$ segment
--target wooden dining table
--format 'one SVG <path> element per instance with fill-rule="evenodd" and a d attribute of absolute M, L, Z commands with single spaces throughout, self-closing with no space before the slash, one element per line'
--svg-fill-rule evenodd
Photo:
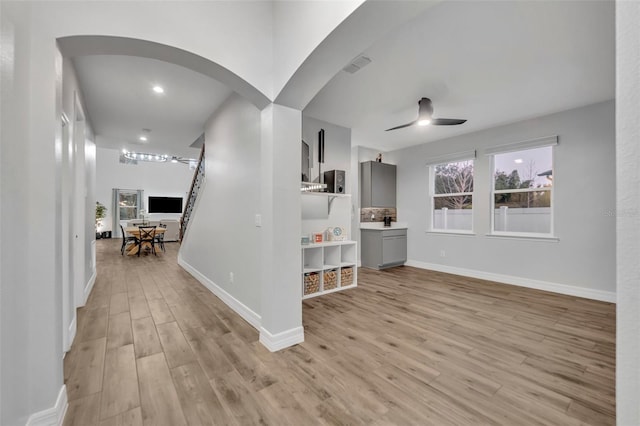
<path fill-rule="evenodd" d="M 140 231 L 138 227 L 128 227 L 124 229 L 126 233 L 136 237 L 136 238 L 140 239 Z M 131 244 L 127 250 L 127 255 L 132 256 L 137 255 L 140 248 L 139 244 Z M 155 228 L 155 235 L 164 234 L 167 228 L 160 227 Z M 151 247 L 151 242 L 143 242 L 143 247 Z"/>

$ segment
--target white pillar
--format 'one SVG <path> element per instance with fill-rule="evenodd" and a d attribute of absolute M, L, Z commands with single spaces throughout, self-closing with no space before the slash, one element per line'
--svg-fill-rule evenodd
<path fill-rule="evenodd" d="M 262 110 L 261 123 L 261 178 L 262 252 L 261 319 L 260 342 L 273 352 L 304 341 L 304 332 L 302 326 L 301 246 L 300 158 L 301 154 L 302 120 L 301 111 L 273 104 Z"/>
<path fill-rule="evenodd" d="M 637 166 L 640 161 L 640 78 L 638 72 L 640 66 L 640 3 L 632 1 L 617 1 L 616 6 L 616 74 L 617 79 L 616 100 L 616 183 L 617 213 L 616 224 L 617 288 L 616 387 L 617 425 L 640 425 L 640 264 L 638 260 L 640 256 L 640 171 Z"/>

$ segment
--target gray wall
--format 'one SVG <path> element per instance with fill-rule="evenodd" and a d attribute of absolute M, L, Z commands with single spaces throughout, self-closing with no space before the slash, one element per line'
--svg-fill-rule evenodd
<path fill-rule="evenodd" d="M 254 222 L 255 213 L 260 212 L 260 163 L 261 143 L 260 134 L 261 116 L 258 108 L 234 93 L 207 122 L 205 129 L 206 155 L 205 184 L 198 196 L 197 206 L 189 223 L 189 229 L 180 251 L 183 260 L 257 314 L 261 314 L 260 233 Z M 234 283 L 230 284 L 229 273 L 234 272 Z"/>
<path fill-rule="evenodd" d="M 610 213 L 615 207 L 615 138 L 614 102 L 608 101 L 539 118 L 387 153 L 385 159 L 398 165 L 397 188 L 398 220 L 409 223 L 408 240 L 408 258 L 413 261 L 559 284 L 579 287 L 611 294 L 615 292 L 615 218 Z M 558 242 L 523 239 L 486 237 L 490 230 L 490 188 L 492 181 L 489 157 L 484 155 L 484 148 L 537 138 L 557 134 L 560 141 L 554 152 L 554 213 L 555 232 Z M 427 158 L 466 151 L 478 149 L 475 165 L 474 222 L 475 236 L 462 236 L 427 233 L 428 209 L 428 169 L 425 165 Z M 445 250 L 445 257 L 440 256 L 441 250 Z"/>

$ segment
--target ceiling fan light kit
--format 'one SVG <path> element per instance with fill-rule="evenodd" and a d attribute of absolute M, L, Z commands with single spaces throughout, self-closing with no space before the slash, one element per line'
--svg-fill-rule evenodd
<path fill-rule="evenodd" d="M 464 123 L 468 120 L 464 119 L 436 118 L 433 117 L 433 108 L 432 101 L 428 98 L 422 97 L 418 103 L 418 118 L 412 122 L 388 129 L 386 131 L 396 130 L 414 125 L 424 126 L 431 125 L 459 125 Z"/>

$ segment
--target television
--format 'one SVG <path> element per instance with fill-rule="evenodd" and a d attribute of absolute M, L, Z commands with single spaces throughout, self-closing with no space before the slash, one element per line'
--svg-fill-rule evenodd
<path fill-rule="evenodd" d="M 182 213 L 183 197 L 167 197 L 149 196 L 148 201 L 148 213 Z"/>

